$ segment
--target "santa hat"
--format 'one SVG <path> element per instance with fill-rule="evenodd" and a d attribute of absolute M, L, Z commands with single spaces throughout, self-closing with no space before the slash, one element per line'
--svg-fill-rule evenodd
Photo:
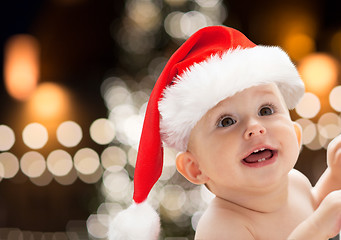
<path fill-rule="evenodd" d="M 191 36 L 172 56 L 169 60 L 156 83 L 150 97 L 146 112 L 138 153 L 134 178 L 134 204 L 126 210 L 120 213 L 112 223 L 109 232 L 110 239 L 157 239 L 160 228 L 158 216 L 152 208 L 146 205 L 146 200 L 151 189 L 161 175 L 163 163 L 163 143 L 168 146 L 180 151 L 186 151 L 189 136 L 192 129 L 205 113 L 222 100 L 238 92 L 250 87 L 270 83 L 277 84 L 289 109 L 294 108 L 304 93 L 304 86 L 294 65 L 286 53 L 278 47 L 257 46 L 237 30 L 223 26 L 213 26 L 201 29 Z M 153 217 L 149 220 L 146 211 Z M 136 223 L 139 218 L 142 223 Z M 151 233 L 143 238 L 145 233 Z M 123 224 L 127 224 L 124 229 Z"/>

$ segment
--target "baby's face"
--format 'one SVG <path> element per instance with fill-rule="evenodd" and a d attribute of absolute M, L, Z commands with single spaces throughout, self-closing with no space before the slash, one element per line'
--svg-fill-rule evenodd
<path fill-rule="evenodd" d="M 248 88 L 222 101 L 208 111 L 192 130 L 187 150 L 197 159 L 200 169 L 208 178 L 207 184 L 213 193 L 218 195 L 227 190 L 255 190 L 268 187 L 277 184 L 295 165 L 299 151 L 299 146 L 293 123 L 290 118 L 287 108 L 280 92 L 275 84 L 268 84 Z"/>

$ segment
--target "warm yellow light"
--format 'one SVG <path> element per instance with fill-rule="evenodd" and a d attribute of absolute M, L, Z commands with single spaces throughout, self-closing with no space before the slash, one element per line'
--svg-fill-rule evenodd
<path fill-rule="evenodd" d="M 53 119 L 64 115 L 67 113 L 69 104 L 68 103 L 68 97 L 66 91 L 61 87 L 56 84 L 52 83 L 44 83 L 40 84 L 32 97 L 29 102 L 29 109 L 31 114 L 40 119 Z"/>
<path fill-rule="evenodd" d="M 15 35 L 9 39 L 5 47 L 4 62 L 4 71 L 5 85 L 8 92 L 12 97 L 18 100 L 26 100 L 32 94 L 36 87 L 38 82 L 40 69 L 39 64 L 39 45 L 37 40 L 33 36 L 27 35 Z"/>
<path fill-rule="evenodd" d="M 311 53 L 315 50 L 315 44 L 313 39 L 309 36 L 305 34 L 299 33 L 295 33 L 297 34 L 292 34 L 288 35 L 286 39 L 284 41 L 284 48 L 288 53 L 291 58 L 296 61 L 297 61 L 301 59 Z"/>
<path fill-rule="evenodd" d="M 331 49 L 335 55 L 336 54 L 337 56 L 341 56 L 341 31 L 338 31 L 338 32 L 334 34 L 331 40 Z"/>
<path fill-rule="evenodd" d="M 302 79 L 304 82 L 306 87 L 306 91 L 311 92 L 319 96 L 324 96 L 329 93 L 331 89 L 335 86 L 337 82 L 338 72 L 338 64 L 336 60 L 327 54 L 318 53 L 314 54 L 308 56 L 302 60 L 298 66 L 298 70 L 301 75 Z"/>

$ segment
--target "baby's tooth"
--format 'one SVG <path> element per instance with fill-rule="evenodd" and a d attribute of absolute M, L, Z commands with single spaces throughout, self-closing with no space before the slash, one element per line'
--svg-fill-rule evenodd
<path fill-rule="evenodd" d="M 260 151 L 264 151 L 266 149 L 264 148 L 260 148 L 262 149 L 258 149 L 253 152 L 254 153 L 258 153 Z"/>

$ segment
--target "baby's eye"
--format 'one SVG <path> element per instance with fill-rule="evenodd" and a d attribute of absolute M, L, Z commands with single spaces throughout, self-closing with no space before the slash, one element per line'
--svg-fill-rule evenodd
<path fill-rule="evenodd" d="M 219 121 L 217 125 L 219 127 L 228 127 L 236 123 L 236 119 L 235 121 L 233 118 L 226 116 L 227 117 L 222 117 Z"/>
<path fill-rule="evenodd" d="M 259 116 L 265 116 L 272 115 L 274 113 L 274 109 L 270 106 L 265 106 L 261 108 L 259 112 Z"/>

